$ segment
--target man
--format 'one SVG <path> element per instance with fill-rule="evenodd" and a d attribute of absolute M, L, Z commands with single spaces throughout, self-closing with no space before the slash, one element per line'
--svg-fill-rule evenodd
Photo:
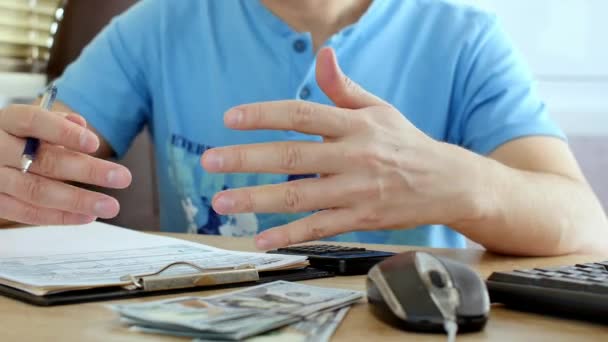
<path fill-rule="evenodd" d="M 498 253 L 548 255 L 576 252 L 603 252 L 608 242 L 606 217 L 580 171 L 559 130 L 549 118 L 526 69 L 493 17 L 474 9 L 438 0 L 283 0 L 179 1 L 143 0 L 107 27 L 58 81 L 60 103 L 53 114 L 29 106 L 5 108 L 0 117 L 2 152 L 0 217 L 28 223 L 83 223 L 116 215 L 120 207 L 113 198 L 60 183 L 65 180 L 121 188 L 129 185 L 131 177 L 127 169 L 85 154 L 94 153 L 97 158 L 121 157 L 144 124 L 150 127 L 155 145 L 160 183 L 162 229 L 224 235 L 257 235 L 256 243 L 261 250 L 332 236 L 337 240 L 456 247 L 464 246 L 464 235 Z M 39 137 L 46 142 L 28 175 L 15 171 L 25 136 Z M 62 113 L 80 112 L 100 137 L 85 129 L 86 121 L 80 115 Z"/>

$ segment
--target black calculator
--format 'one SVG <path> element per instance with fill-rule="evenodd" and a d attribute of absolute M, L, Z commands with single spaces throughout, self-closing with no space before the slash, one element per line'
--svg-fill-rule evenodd
<path fill-rule="evenodd" d="M 266 252 L 268 253 L 279 254 L 303 255 L 307 256 L 312 267 L 333 272 L 339 275 L 356 275 L 365 274 L 377 263 L 388 257 L 395 255 L 395 253 L 382 251 L 370 250 L 358 247 L 350 247 L 327 244 L 319 244 L 315 245 L 299 245 L 282 248 Z"/>

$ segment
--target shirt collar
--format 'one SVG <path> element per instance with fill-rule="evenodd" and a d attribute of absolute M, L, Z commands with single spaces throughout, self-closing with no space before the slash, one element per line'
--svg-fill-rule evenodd
<path fill-rule="evenodd" d="M 270 11 L 267 7 L 262 4 L 261 0 L 242 0 L 242 1 L 247 9 L 258 23 L 265 25 L 278 34 L 283 37 L 288 37 L 302 34 L 295 31 L 280 18 Z M 380 16 L 391 0 L 373 0 L 369 7 L 357 22 L 342 29 L 338 34 L 348 35 L 355 31 L 359 27 L 365 27 L 368 21 L 370 21 Z"/>

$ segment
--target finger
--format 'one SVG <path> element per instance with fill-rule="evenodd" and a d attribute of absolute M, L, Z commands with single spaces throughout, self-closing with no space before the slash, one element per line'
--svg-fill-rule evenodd
<path fill-rule="evenodd" d="M 380 200 L 384 195 L 383 183 L 377 182 L 367 182 L 359 180 L 358 176 L 340 174 L 322 178 L 308 178 L 277 184 L 249 187 L 223 191 L 216 194 L 212 202 L 214 210 L 221 214 L 252 213 L 304 212 L 322 209 L 345 207 L 350 207 L 359 202 L 374 202 Z"/>
<path fill-rule="evenodd" d="M 87 123 L 85 119 L 81 116 L 75 113 L 67 113 L 51 112 L 53 113 L 60 116 L 64 116 L 65 114 L 65 119 L 85 128 L 87 128 Z M 59 146 L 61 145 L 56 145 Z"/>
<path fill-rule="evenodd" d="M 14 198 L 5 194 L 0 194 L 0 217 L 10 221 L 33 225 L 77 225 L 90 223 L 95 220 L 95 217 L 61 211 L 53 209 L 37 207 Z"/>
<path fill-rule="evenodd" d="M 77 124 L 78 125 L 86 128 L 87 127 L 87 123 L 85 119 L 81 116 L 75 113 L 71 113 L 55 112 L 54 111 L 50 113 L 53 113 L 57 115 L 62 116 L 63 116 L 68 120 Z M 39 98 L 35 103 L 34 102 L 35 106 L 40 106 L 41 101 L 42 103 L 42 98 Z M 58 107 L 64 107 L 65 109 L 65 106 L 61 105 Z"/>
<path fill-rule="evenodd" d="M 259 173 L 292 174 L 338 173 L 344 169 L 344 164 L 341 160 L 340 144 L 336 143 L 302 142 L 276 142 L 274 143 L 254 144 L 216 148 L 206 151 L 202 157 L 202 165 L 208 172 L 239 173 Z"/>
<path fill-rule="evenodd" d="M 38 151 L 37 156 L 30 169 L 30 172 L 39 175 L 58 180 L 71 181 L 111 188 L 123 189 L 129 186 L 133 177 L 127 168 L 121 165 L 93 157 L 89 155 L 73 151 L 56 146 L 47 144 L 42 144 Z M 0 151 L 0 160 L 5 160 L 9 162 L 5 165 L 15 168 L 20 168 L 20 158 L 25 144 L 24 140 L 13 136 L 6 136 L 2 141 L 4 140 L 6 148 Z"/>
<path fill-rule="evenodd" d="M 82 214 L 107 219 L 115 217 L 118 213 L 120 208 L 118 202 L 113 198 L 104 194 L 94 192 L 29 173 L 23 174 L 17 170 L 5 167 L 0 170 L 0 192 L 35 206 Z"/>
<path fill-rule="evenodd" d="M 225 115 L 224 121 L 226 126 L 233 129 L 246 130 L 266 129 L 277 130 L 289 130 L 328 137 L 340 137 L 348 134 L 353 122 L 357 117 L 347 110 L 325 105 L 304 101 L 289 100 L 285 101 L 264 102 L 242 105 L 229 110 Z"/>
<path fill-rule="evenodd" d="M 43 145 L 39 155 L 32 165 L 31 172 L 37 174 L 50 178 L 100 186 L 109 188 L 120 189 L 126 188 L 131 184 L 132 176 L 128 168 L 118 164 L 114 163 L 85 154 L 63 149 L 59 147 L 50 145 Z"/>
<path fill-rule="evenodd" d="M 340 234 L 348 231 L 352 231 L 351 226 L 353 220 L 354 212 L 352 209 L 343 208 L 320 211 L 304 218 L 285 225 L 266 230 L 257 235 L 255 239 L 256 247 L 261 250 L 265 250 L 283 247 L 299 243 L 318 240 Z"/>
<path fill-rule="evenodd" d="M 354 109 L 382 105 L 387 105 L 387 103 L 364 89 L 344 74 L 338 64 L 336 56 L 333 49 L 327 47 L 320 50 L 317 55 L 316 70 L 316 78 L 319 85 L 323 91 L 338 107 Z"/>
<path fill-rule="evenodd" d="M 75 113 L 67 113 L 67 116 L 65 116 L 66 119 L 78 125 L 86 128 L 88 126 L 86 120 L 81 116 Z"/>
<path fill-rule="evenodd" d="M 277 184 L 251 187 L 224 191 L 217 194 L 212 201 L 214 210 L 220 214 L 243 213 L 248 213 L 252 212 L 259 213 L 300 212 L 343 206 L 349 203 L 348 192 L 342 187 L 349 187 L 347 177 L 337 177 L 323 178 L 309 178 Z"/>
<path fill-rule="evenodd" d="M 99 148 L 100 142 L 98 138 L 94 133 L 78 124 L 74 123 L 74 116 L 71 121 L 66 119 L 67 114 L 60 114 L 46 111 L 35 106 L 15 105 L 6 108 L 0 112 L 0 128 L 15 136 L 24 138 L 29 137 L 37 138 L 48 142 L 52 144 L 60 145 L 70 149 L 87 153 L 93 153 Z"/>

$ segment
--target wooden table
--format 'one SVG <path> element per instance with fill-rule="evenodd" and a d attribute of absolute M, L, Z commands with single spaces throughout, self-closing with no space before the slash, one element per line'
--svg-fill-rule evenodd
<path fill-rule="evenodd" d="M 130 332 L 118 322 L 117 315 L 108 310 L 100 302 L 94 303 L 44 308 L 32 306 L 0 296 L 0 341 L 179 341 L 183 339 Z M 608 327 L 584 322 L 566 320 L 513 311 L 494 305 L 492 309 L 490 321 L 483 332 L 459 335 L 458 341 L 608 341 Z M 367 304 L 359 304 L 352 309 L 339 328 L 333 340 L 338 341 L 403 341 L 409 339 L 420 341 L 445 341 L 446 337 L 441 335 L 415 334 L 398 330 L 381 322 L 369 313 Z M 493 270 L 508 270 L 516 268 L 528 268 L 540 266 L 554 266 L 582 262 L 597 261 L 597 257 L 579 255 L 575 256 L 548 258 L 519 258 L 499 256 L 477 250 L 434 250 L 434 251 L 471 264 L 486 278 Z M 227 238 L 212 236 L 196 236 L 181 234 L 172 234 L 172 236 L 228 249 L 254 251 L 252 239 Z M 365 290 L 364 276 L 350 276 L 305 281 L 306 284 Z M 380 246 L 364 245 L 368 247 L 400 252 L 413 249 L 401 246 Z M 121 301 L 122 303 L 146 301 L 163 298 L 177 297 L 173 295 L 150 298 Z M 197 292 L 201 295 L 208 295 L 227 290 Z"/>

